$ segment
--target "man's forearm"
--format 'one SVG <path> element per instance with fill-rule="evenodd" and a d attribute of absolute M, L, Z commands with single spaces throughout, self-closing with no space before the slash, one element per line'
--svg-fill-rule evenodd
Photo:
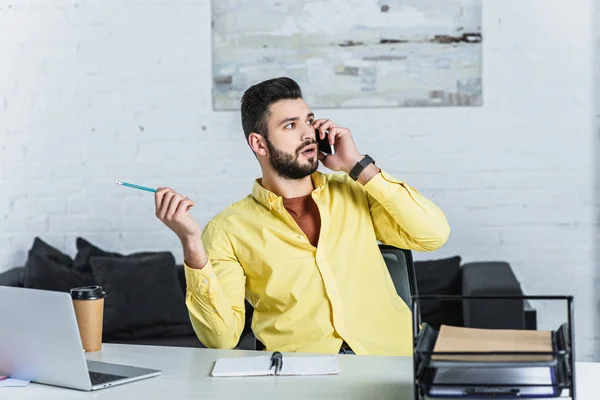
<path fill-rule="evenodd" d="M 201 239 L 199 238 L 186 238 L 181 241 L 183 249 L 184 259 L 185 263 L 191 268 L 197 269 L 201 269 L 208 263 L 208 258 Z"/>
<path fill-rule="evenodd" d="M 380 169 L 374 164 L 369 164 L 360 174 L 357 180 L 360 184 L 365 185 L 374 177 L 380 172 Z"/>
<path fill-rule="evenodd" d="M 361 171 L 357 179 L 360 184 L 365 185 L 375 176 L 381 171 L 375 164 L 370 164 Z M 364 158 L 364 155 L 357 153 L 356 155 L 351 157 L 349 162 L 346 166 L 344 171 L 349 174 L 353 167 Z"/>

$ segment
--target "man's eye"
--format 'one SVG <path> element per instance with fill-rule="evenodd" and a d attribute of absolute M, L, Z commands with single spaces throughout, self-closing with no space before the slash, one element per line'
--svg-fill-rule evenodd
<path fill-rule="evenodd" d="M 295 127 L 295 123 L 291 123 L 287 125 L 284 127 L 287 129 L 293 129 Z"/>
<path fill-rule="evenodd" d="M 312 125 L 313 124 L 313 120 L 307 120 L 307 125 Z"/>

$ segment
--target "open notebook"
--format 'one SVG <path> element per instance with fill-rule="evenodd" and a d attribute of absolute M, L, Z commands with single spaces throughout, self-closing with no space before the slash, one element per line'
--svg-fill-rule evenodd
<path fill-rule="evenodd" d="M 274 369 L 271 368 L 271 356 L 253 356 L 251 357 L 221 358 L 217 360 L 212 371 L 212 377 L 264 376 L 275 375 Z M 316 357 L 284 357 L 281 371 L 276 375 L 332 375 L 339 374 L 339 370 L 337 358 L 333 356 L 318 356 Z"/>

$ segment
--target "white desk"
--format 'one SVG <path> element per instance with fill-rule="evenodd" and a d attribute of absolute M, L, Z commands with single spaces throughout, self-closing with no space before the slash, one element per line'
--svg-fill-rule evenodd
<path fill-rule="evenodd" d="M 257 352 L 241 351 L 105 344 L 102 351 L 88 354 L 88 359 L 160 369 L 164 372 L 161 376 L 93 392 L 83 392 L 32 383 L 25 388 L 0 388 L 0 398 L 13 400 L 32 399 L 168 399 L 255 399 L 266 400 L 297 399 L 376 399 L 413 400 L 412 371 L 412 359 L 401 357 L 364 356 L 344 355 L 338 356 L 341 375 L 309 377 L 271 377 L 211 378 L 210 373 L 216 358 L 257 355 Z M 596 400 L 598 396 L 595 386 L 600 376 L 600 363 L 576 363 L 578 400 Z"/>

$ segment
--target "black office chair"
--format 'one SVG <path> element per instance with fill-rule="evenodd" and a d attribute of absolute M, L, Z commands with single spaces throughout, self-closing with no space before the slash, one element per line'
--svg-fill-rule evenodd
<path fill-rule="evenodd" d="M 411 250 L 402 249 L 389 245 L 379 244 L 379 247 L 395 287 L 398 294 L 412 311 L 412 304 L 411 296 L 418 294 L 416 277 Z M 254 337 L 254 350 L 264 350 L 264 345 Z M 421 324 L 420 313 L 420 308 L 417 302 L 417 308 L 418 312 L 417 319 Z"/>
<path fill-rule="evenodd" d="M 416 277 L 412 255 L 411 251 L 394 247 L 389 245 L 379 244 L 380 249 L 395 287 L 398 294 L 408 306 L 412 310 L 411 296 L 418 294 Z"/>

